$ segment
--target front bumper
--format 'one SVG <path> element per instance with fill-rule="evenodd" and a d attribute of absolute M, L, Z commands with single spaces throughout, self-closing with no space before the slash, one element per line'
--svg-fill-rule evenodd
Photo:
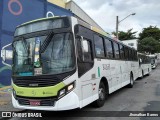
<path fill-rule="evenodd" d="M 14 97 L 12 93 L 12 103 L 15 108 L 22 109 L 38 110 L 54 111 L 68 110 L 78 108 L 80 107 L 79 100 L 78 96 L 72 91 L 73 92 L 71 92 L 57 101 L 55 102 L 54 106 L 36 106 L 24 105 L 20 105 L 16 99 Z"/>

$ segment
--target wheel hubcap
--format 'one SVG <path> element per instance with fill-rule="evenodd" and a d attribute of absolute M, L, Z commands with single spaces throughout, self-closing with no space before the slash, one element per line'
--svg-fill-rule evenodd
<path fill-rule="evenodd" d="M 105 96 L 104 93 L 104 89 L 103 88 L 99 88 L 99 98 L 100 100 L 104 100 Z"/>
<path fill-rule="evenodd" d="M 131 83 L 133 86 L 133 80 L 131 76 Z"/>

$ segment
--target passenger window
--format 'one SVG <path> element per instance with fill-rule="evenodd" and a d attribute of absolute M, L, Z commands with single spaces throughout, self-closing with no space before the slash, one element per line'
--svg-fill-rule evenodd
<path fill-rule="evenodd" d="M 135 50 L 132 50 L 133 60 L 134 62 L 136 59 L 136 57 Z"/>
<path fill-rule="evenodd" d="M 91 62 L 92 60 L 91 47 L 91 42 L 88 40 L 84 38 L 83 39 L 83 43 L 82 40 L 78 40 L 78 57 L 80 61 L 85 62 Z M 84 43 L 86 44 L 83 44 Z M 85 50 L 86 49 L 88 50 Z"/>
<path fill-rule="evenodd" d="M 135 60 L 138 61 L 138 58 L 137 51 L 135 51 Z"/>
<path fill-rule="evenodd" d="M 125 48 L 125 58 L 127 61 L 129 57 L 128 54 L 128 48 L 127 47 L 123 47 Z"/>
<path fill-rule="evenodd" d="M 133 50 L 129 49 L 129 60 L 132 60 L 132 51 Z"/>
<path fill-rule="evenodd" d="M 91 48 L 91 42 L 85 39 L 82 40 L 85 41 L 87 45 L 88 50 L 86 52 L 84 49 L 83 53 L 84 55 L 84 60 L 85 62 L 89 62 L 92 61 Z"/>
<path fill-rule="evenodd" d="M 120 58 L 119 53 L 119 48 L 118 44 L 114 42 L 114 50 L 115 58 L 118 59 Z"/>
<path fill-rule="evenodd" d="M 105 44 L 106 50 L 107 58 L 112 59 L 114 56 L 113 52 L 113 48 L 112 41 L 111 41 L 107 39 L 105 39 Z"/>
<path fill-rule="evenodd" d="M 124 47 L 121 45 L 119 45 L 120 49 L 120 58 L 122 59 L 126 58 L 124 56 Z"/>
<path fill-rule="evenodd" d="M 96 57 L 105 57 L 104 50 L 103 40 L 102 37 L 100 37 L 97 35 L 94 36 L 94 41 L 95 47 Z"/>

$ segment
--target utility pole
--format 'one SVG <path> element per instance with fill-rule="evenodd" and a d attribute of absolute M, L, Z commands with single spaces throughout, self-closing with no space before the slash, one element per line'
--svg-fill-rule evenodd
<path fill-rule="evenodd" d="M 119 24 L 118 20 L 118 16 L 116 16 L 116 38 L 119 39 L 118 32 L 118 24 Z"/>
<path fill-rule="evenodd" d="M 130 14 L 121 20 L 119 22 L 119 19 L 117 15 L 116 18 L 116 38 L 119 39 L 118 33 L 118 29 L 119 23 L 126 19 L 127 18 L 132 15 L 135 15 L 137 13 L 133 13 L 131 14 Z"/>

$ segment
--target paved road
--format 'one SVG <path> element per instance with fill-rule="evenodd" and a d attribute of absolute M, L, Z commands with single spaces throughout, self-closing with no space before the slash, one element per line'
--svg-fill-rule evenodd
<path fill-rule="evenodd" d="M 84 113 L 84 111 L 94 111 L 93 114 L 99 113 L 97 112 L 100 111 L 116 111 L 118 112 L 113 112 L 113 114 L 119 114 L 123 113 L 120 111 L 160 111 L 160 64 L 156 69 L 151 72 L 150 76 L 146 76 L 142 79 L 140 79 L 136 80 L 136 81 L 133 88 L 129 88 L 125 87 L 114 93 L 108 96 L 110 97 L 106 100 L 106 101 L 105 105 L 101 108 L 94 108 L 90 105 L 80 110 L 74 110 L 76 111 L 75 114 L 78 114 L 83 115 Z M 160 120 L 160 117 L 151 117 L 153 118 L 145 117 L 136 117 L 132 118 L 120 117 L 108 117 L 110 118 L 102 117 L 71 117 L 61 118 L 63 115 L 64 114 L 68 115 L 73 114 L 73 111 L 69 111 L 65 112 L 59 112 L 61 113 L 53 112 L 42 112 L 43 114 L 47 116 L 53 114 L 57 115 L 58 113 L 59 115 L 59 117 L 55 117 L 56 120 L 58 119 L 67 120 L 81 120 L 85 119 L 90 120 L 115 120 Z M 40 112 L 42 111 L 23 111 L 26 112 Z M 90 114 L 90 113 L 85 112 L 85 115 Z M 12 118 L 13 120 L 16 118 Z"/>

